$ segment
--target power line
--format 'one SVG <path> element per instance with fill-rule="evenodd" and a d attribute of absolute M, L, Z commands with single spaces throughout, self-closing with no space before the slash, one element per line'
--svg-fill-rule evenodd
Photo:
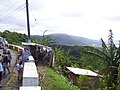
<path fill-rule="evenodd" d="M 35 19 L 35 15 L 34 15 L 30 6 L 31 5 L 29 5 L 31 13 L 38 27 L 40 28 L 40 26 L 36 18 Z"/>
<path fill-rule="evenodd" d="M 20 0 L 17 1 L 9 6 L 6 10 L 5 8 L 5 12 L 4 10 L 3 13 L 0 14 L 3 16 L 5 16 L 12 10 L 13 6 L 14 8 L 16 4 L 20 2 Z M 20 5 L 20 4 L 19 3 L 19 5 Z"/>
<path fill-rule="evenodd" d="M 8 14 L 2 18 L 0 19 L 0 22 L 2 22 L 5 21 L 8 18 L 13 15 L 17 13 L 17 10 L 21 10 L 24 9 L 25 7 L 22 6 L 25 6 L 25 4 L 22 5 L 20 6 L 16 9 Z M 23 7 L 23 8 L 22 8 Z"/>
<path fill-rule="evenodd" d="M 9 18 L 8 15 L 8 12 L 10 15 L 10 11 L 15 10 L 13 9 L 17 8 L 14 6 L 20 5 L 19 1 L 20 3 L 20 0 L 18 0 L 14 3 L 10 3 L 12 4 L 9 3 L 9 4 L 10 6 L 6 9 L 4 11 L 0 12 L 3 17 L 3 18 L 0 19 L 2 23 L 4 21 L 8 18 Z M 0 25 L 0 29 L 2 30 L 3 28 L 2 29 Z M 14 13 L 15 14 L 18 12 Z M 8 2 L 10 2 L 9 0 Z M 2 28 L 3 27 L 4 27 L 3 25 Z M 5 18 L 5 16 L 6 16 L 6 17 Z M 1 19 L 2 19 L 3 20 L 1 20 Z M 6 24 L 5 26 L 6 27 Z M 12 9 L 12 10 L 11 10 L 11 9 Z"/>
<path fill-rule="evenodd" d="M 14 7 L 16 4 L 20 2 L 20 0 L 17 1 L 11 5 L 10 5 L 8 9 L 5 10 L 7 11 Z"/>

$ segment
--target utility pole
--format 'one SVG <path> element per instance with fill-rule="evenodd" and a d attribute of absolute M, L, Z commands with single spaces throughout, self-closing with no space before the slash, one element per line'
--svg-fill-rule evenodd
<path fill-rule="evenodd" d="M 42 44 L 44 44 L 44 40 L 45 38 L 44 35 L 46 31 L 47 33 L 47 31 L 46 29 L 43 33 Z"/>
<path fill-rule="evenodd" d="M 28 35 L 28 43 L 31 43 L 30 30 L 29 18 L 29 14 L 28 5 L 28 0 L 26 0 L 26 9 L 27 19 L 27 23 Z"/>

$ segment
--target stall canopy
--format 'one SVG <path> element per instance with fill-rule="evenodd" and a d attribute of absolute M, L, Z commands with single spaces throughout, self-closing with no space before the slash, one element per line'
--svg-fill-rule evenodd
<path fill-rule="evenodd" d="M 29 45 L 33 45 L 34 46 L 39 44 L 34 43 L 30 43 L 22 42 L 22 45 L 29 46 Z"/>
<path fill-rule="evenodd" d="M 22 42 L 22 45 L 27 46 L 38 46 L 43 47 L 43 49 L 48 51 L 48 52 L 53 50 L 51 49 L 53 48 L 39 44 L 34 43 L 30 43 Z"/>

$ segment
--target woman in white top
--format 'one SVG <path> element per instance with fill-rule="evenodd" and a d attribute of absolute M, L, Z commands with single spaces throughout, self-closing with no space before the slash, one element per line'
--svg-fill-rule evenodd
<path fill-rule="evenodd" d="M 19 61 L 19 63 L 17 65 L 18 76 L 18 80 L 20 80 L 21 82 L 23 75 L 23 68 L 22 61 Z"/>

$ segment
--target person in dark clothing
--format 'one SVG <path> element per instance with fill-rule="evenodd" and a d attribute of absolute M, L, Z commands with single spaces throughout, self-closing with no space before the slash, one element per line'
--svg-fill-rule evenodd
<path fill-rule="evenodd" d="M 38 47 L 37 54 L 37 61 L 41 63 L 41 62 L 43 58 L 43 53 L 40 48 L 41 47 Z"/>
<path fill-rule="evenodd" d="M 11 53 L 8 53 L 8 66 L 10 67 L 11 66 L 11 62 L 12 58 Z"/>
<path fill-rule="evenodd" d="M 3 60 L 2 65 L 3 63 L 3 69 L 4 73 L 2 74 L 6 74 L 6 68 L 8 70 L 8 74 L 10 74 L 10 70 L 8 65 L 9 59 L 8 61 L 8 56 L 6 54 L 4 57 L 3 55 Z"/>

